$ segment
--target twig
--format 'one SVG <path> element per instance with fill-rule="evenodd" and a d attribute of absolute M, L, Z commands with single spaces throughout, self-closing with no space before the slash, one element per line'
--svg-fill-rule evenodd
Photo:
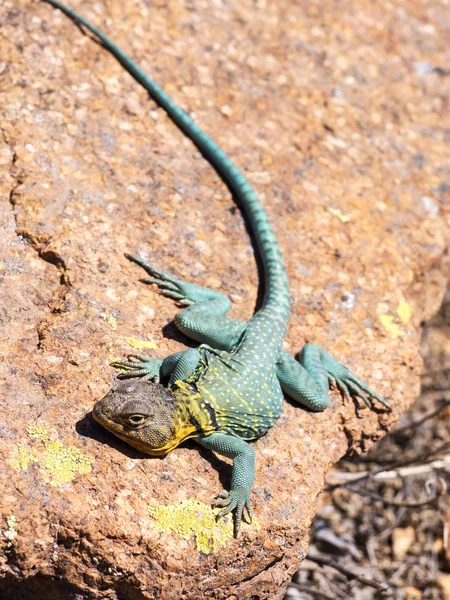
<path fill-rule="evenodd" d="M 309 553 L 307 557 L 309 561 L 310 560 L 322 566 L 329 566 L 333 568 L 350 579 L 358 580 L 360 582 L 373 588 L 385 591 L 389 588 L 388 584 L 375 581 L 364 576 L 356 573 L 350 570 L 335 563 L 333 560 L 329 559 Z"/>
<path fill-rule="evenodd" d="M 391 470 L 387 471 L 385 467 L 381 467 L 372 471 L 366 471 L 355 473 L 341 473 L 337 472 L 330 474 L 342 479 L 352 480 L 354 482 L 359 482 L 371 478 L 376 478 L 382 473 L 390 473 L 392 477 L 379 477 L 381 479 L 386 478 L 386 479 L 399 477 L 399 473 L 402 467 L 403 467 L 417 463 L 425 463 L 435 455 L 437 455 L 450 448 L 450 442 L 444 442 L 442 445 L 430 450 L 424 454 L 408 459 L 403 459 L 393 463 L 390 465 Z M 328 484 L 325 491 L 333 491 L 334 489 L 344 484 L 341 483 L 334 484 Z M 449 455 L 444 456 L 444 460 L 448 461 Z"/>
<path fill-rule="evenodd" d="M 394 429 L 390 434 L 393 438 L 400 434 L 407 430 L 416 428 L 418 427 L 428 420 L 435 417 L 447 407 L 450 406 L 450 400 L 445 401 L 438 407 L 433 411 L 422 418 L 416 421 L 414 421 L 404 426 Z"/>
<path fill-rule="evenodd" d="M 393 531 L 402 523 L 406 513 L 407 509 L 401 506 L 398 511 L 395 511 L 394 520 L 383 530 L 378 533 L 374 533 L 368 541 L 366 546 L 375 541 L 379 543 L 383 540 L 391 536 Z"/>
<path fill-rule="evenodd" d="M 424 501 L 418 502 L 406 502 L 391 500 L 389 500 L 378 494 L 374 492 L 367 490 L 363 488 L 357 488 L 352 486 L 348 484 L 344 484 L 345 489 L 363 496 L 367 496 L 380 501 L 387 505 L 392 506 L 404 508 L 418 508 L 426 506 L 430 504 L 435 501 L 440 494 L 436 493 L 431 497 Z"/>
<path fill-rule="evenodd" d="M 398 586 L 403 587 L 404 583 L 400 579 L 404 572 L 409 569 L 416 567 L 420 568 L 418 561 L 411 558 L 406 558 L 405 560 L 394 573 L 390 576 L 390 582 L 394 585 L 398 585 L 394 583 L 395 579 L 399 580 Z"/>
<path fill-rule="evenodd" d="M 388 480 L 398 478 L 403 478 L 412 475 L 424 474 L 436 470 L 444 469 L 450 467 L 450 455 L 446 455 L 442 459 L 436 460 L 426 464 L 421 464 L 409 467 L 398 468 L 390 470 L 380 469 L 372 471 L 366 471 L 355 473 L 348 473 L 334 472 L 329 475 L 342 481 L 334 484 L 328 484 L 325 489 L 330 492 L 339 487 L 346 486 L 347 482 L 358 483 L 370 478 L 376 480 Z M 417 462 L 416 458 L 413 462 Z"/>

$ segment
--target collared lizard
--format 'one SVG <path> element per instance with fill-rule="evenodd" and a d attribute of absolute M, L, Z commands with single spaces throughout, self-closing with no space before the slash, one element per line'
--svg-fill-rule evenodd
<path fill-rule="evenodd" d="M 281 415 L 284 392 L 293 400 L 314 411 L 321 411 L 328 406 L 329 385 L 333 383 L 346 398 L 360 399 L 372 408 L 371 397 L 390 408 L 388 403 L 322 348 L 314 344 L 305 345 L 295 358 L 282 349 L 290 311 L 288 279 L 280 249 L 266 213 L 250 184 L 226 154 L 193 121 L 129 56 L 93 25 L 57 0 L 45 0 L 94 34 L 104 46 L 141 85 L 199 150 L 225 182 L 245 214 L 258 247 L 264 268 L 264 297 L 260 309 L 245 323 L 226 317 L 231 305 L 229 298 L 222 293 L 179 280 L 155 268 L 140 258 L 125 255 L 150 275 L 146 282 L 157 286 L 161 294 L 174 300 L 185 308 L 174 317 L 179 330 L 201 345 L 195 349 L 188 349 L 158 360 L 131 354 L 126 361 L 117 361 L 112 365 L 125 371 L 118 377 L 123 379 L 92 409 L 95 419 L 117 436 L 144 453 L 156 456 L 164 455 L 190 437 L 209 450 L 233 459 L 231 489 L 220 494 L 213 505 L 221 508 L 218 518 L 234 510 L 234 531 L 237 536 L 245 507 L 249 521 L 252 515 L 250 499 L 255 470 L 255 452 L 247 442 L 263 436 Z M 159 382 L 167 379 L 166 386 Z"/>

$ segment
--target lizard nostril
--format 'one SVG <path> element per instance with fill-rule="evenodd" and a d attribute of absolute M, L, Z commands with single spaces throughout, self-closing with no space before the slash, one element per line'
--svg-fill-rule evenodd
<path fill-rule="evenodd" d="M 101 423 L 111 416 L 112 410 L 105 397 L 101 400 L 95 403 L 92 412 L 94 417 L 97 421 Z"/>

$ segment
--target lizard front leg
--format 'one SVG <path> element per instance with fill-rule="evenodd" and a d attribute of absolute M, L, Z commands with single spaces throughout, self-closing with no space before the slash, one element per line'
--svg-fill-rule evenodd
<path fill-rule="evenodd" d="M 110 364 L 114 367 L 125 371 L 118 376 L 121 379 L 133 377 L 141 377 L 144 379 L 151 379 L 155 381 L 169 377 L 169 388 L 175 383 L 175 381 L 188 379 L 194 372 L 200 359 L 200 354 L 197 349 L 189 349 L 170 355 L 164 359 L 149 359 L 141 355 L 135 354 L 129 355 L 128 359 L 135 359 L 137 360 L 117 361 Z"/>
<path fill-rule="evenodd" d="M 205 437 L 196 438 L 197 442 L 206 448 L 226 457 L 233 459 L 233 468 L 231 486 L 231 490 L 228 492 L 224 490 L 219 496 L 213 504 L 213 506 L 223 508 L 216 518 L 220 518 L 235 510 L 234 521 L 234 534 L 236 538 L 240 528 L 244 508 L 246 509 L 249 520 L 251 523 L 252 515 L 250 498 L 255 472 L 255 454 L 253 448 L 242 439 L 222 432 L 217 432 Z"/>

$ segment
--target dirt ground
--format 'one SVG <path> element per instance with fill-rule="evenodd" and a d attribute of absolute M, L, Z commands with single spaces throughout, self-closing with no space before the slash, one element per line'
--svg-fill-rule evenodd
<path fill-rule="evenodd" d="M 303 562 L 285 596 L 285 600 L 298 600 L 351 598 L 357 600 L 399 599 L 446 600 L 450 599 L 450 503 L 448 489 L 450 482 L 450 291 L 448 291 L 439 314 L 425 326 L 422 341 L 424 364 L 421 395 L 415 404 L 404 416 L 399 426 L 383 439 L 366 455 L 342 460 L 327 478 L 327 487 L 321 498 L 318 512 L 311 531 L 311 543 L 307 559 Z"/>

